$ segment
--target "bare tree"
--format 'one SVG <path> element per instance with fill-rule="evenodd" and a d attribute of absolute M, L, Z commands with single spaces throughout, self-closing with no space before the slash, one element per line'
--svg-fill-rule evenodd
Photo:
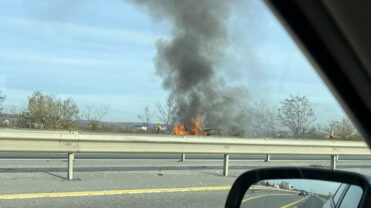
<path fill-rule="evenodd" d="M 82 115 L 82 117 L 88 121 L 89 128 L 92 130 L 96 130 L 100 128 L 101 127 L 100 123 L 104 116 L 108 113 L 109 107 L 105 105 L 95 106 L 97 105 L 86 105 L 83 110 Z"/>
<path fill-rule="evenodd" d="M 13 119 L 10 124 L 10 126 L 14 128 L 17 127 L 25 127 L 23 126 L 24 122 L 20 119 L 22 119 L 21 116 L 22 112 L 25 112 L 24 107 L 13 105 L 12 104 L 9 108 L 9 112 Z"/>
<path fill-rule="evenodd" d="M 267 136 L 271 137 L 275 136 L 275 132 L 277 131 L 277 110 L 273 107 L 261 102 L 259 103 L 255 103 L 255 105 L 250 107 L 249 108 L 249 118 L 250 122 L 249 127 L 250 134 L 253 136 L 261 136 L 265 137 Z"/>
<path fill-rule="evenodd" d="M 308 99 L 304 96 L 291 96 L 282 101 L 278 112 L 278 116 L 281 121 L 282 125 L 287 127 L 292 132 L 293 136 L 298 137 L 305 135 L 309 130 L 311 126 L 310 126 L 315 119 L 315 115 L 313 110 L 309 103 Z"/>
<path fill-rule="evenodd" d="M 148 127 L 146 128 L 148 129 L 152 121 L 154 115 L 154 111 L 153 113 L 148 105 L 146 106 L 145 107 L 142 113 L 143 114 L 138 115 L 139 120 L 140 119 L 144 126 Z"/>
<path fill-rule="evenodd" d="M 156 105 L 157 109 L 157 115 L 159 120 L 164 124 L 165 124 L 167 129 L 170 129 L 170 126 L 173 124 L 175 116 L 175 107 L 173 103 L 168 99 L 166 103 L 166 104 L 157 103 Z"/>
<path fill-rule="evenodd" d="M 332 120 L 328 125 L 326 129 L 329 135 L 332 134 L 333 138 L 338 139 L 360 139 L 360 136 L 357 130 L 352 123 L 347 117 L 343 117 L 341 118 Z"/>
<path fill-rule="evenodd" d="M 6 98 L 7 97 L 3 94 L 2 93 L 0 90 L 0 115 L 2 113 L 3 109 L 3 104 Z"/>
<path fill-rule="evenodd" d="M 310 138 L 320 139 L 324 139 L 329 138 L 330 134 L 328 133 L 326 127 L 325 129 L 323 124 L 315 123 L 310 128 L 306 133 L 305 137 Z"/>

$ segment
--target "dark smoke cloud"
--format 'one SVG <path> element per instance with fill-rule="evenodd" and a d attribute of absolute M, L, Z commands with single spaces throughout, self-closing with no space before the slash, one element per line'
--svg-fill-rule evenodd
<path fill-rule="evenodd" d="M 231 5 L 231 1 L 223 0 L 132 0 L 145 7 L 151 13 L 152 17 L 160 20 L 165 19 L 169 21 L 173 25 L 171 39 L 160 39 L 157 43 L 157 49 L 156 64 L 157 74 L 163 78 L 163 87 L 171 92 L 169 98 L 176 106 L 177 122 L 183 122 L 189 127 L 190 118 L 197 118 L 202 120 L 205 127 L 209 127 L 220 130 L 222 134 L 241 134 L 244 128 L 245 118 L 243 108 L 243 98 L 246 98 L 246 91 L 241 88 L 235 88 L 227 86 L 223 80 L 217 76 L 217 71 L 218 65 L 223 61 L 223 53 L 228 43 L 227 24 Z"/>

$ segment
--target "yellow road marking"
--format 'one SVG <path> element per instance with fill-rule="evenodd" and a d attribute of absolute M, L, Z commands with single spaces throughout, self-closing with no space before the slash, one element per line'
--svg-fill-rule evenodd
<path fill-rule="evenodd" d="M 216 186 L 214 187 L 196 187 L 174 188 L 170 188 L 148 189 L 140 189 L 118 190 L 96 191 L 71 192 L 65 192 L 43 193 L 21 194 L 0 195 L 0 199 L 24 199 L 36 198 L 59 197 L 72 197 L 91 196 L 114 195 L 134 194 L 155 193 L 160 193 L 183 192 L 194 192 L 211 191 L 215 191 L 230 190 L 231 186 Z"/>
<path fill-rule="evenodd" d="M 302 199 L 301 199 L 297 201 L 295 201 L 289 204 L 285 205 L 279 208 L 287 208 L 293 205 L 301 202 L 307 199 L 307 197 Z"/>
<path fill-rule="evenodd" d="M 289 195 L 294 195 L 292 194 L 268 194 L 266 195 L 262 195 L 249 198 L 243 200 L 242 203 L 246 202 L 250 200 L 259 198 L 269 196 L 274 196 Z"/>

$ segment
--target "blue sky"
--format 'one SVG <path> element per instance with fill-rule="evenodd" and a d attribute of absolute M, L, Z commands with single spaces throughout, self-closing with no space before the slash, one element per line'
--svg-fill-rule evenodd
<path fill-rule="evenodd" d="M 4 107 L 25 105 L 27 97 L 37 90 L 63 97 L 72 97 L 82 109 L 86 105 L 109 105 L 109 112 L 104 120 L 115 121 L 138 121 L 137 116 L 146 104 L 155 107 L 154 102 L 165 102 L 168 94 L 161 86 L 161 79 L 156 75 L 153 61 L 156 54 L 155 44 L 157 39 L 171 37 L 171 24 L 165 21 L 153 20 L 143 9 L 129 1 L 115 0 L 104 1 L 94 0 L 69 1 L 65 0 L 36 0 L 30 1 L 16 0 L 10 1 L 0 0 L 0 90 L 8 96 Z M 228 22 L 229 42 L 223 63 L 218 70 L 218 75 L 224 78 L 229 85 L 240 85 L 248 88 L 250 100 L 261 100 L 277 105 L 279 101 L 291 94 L 306 95 L 310 101 L 321 120 L 327 120 L 342 113 L 336 102 L 311 66 L 265 5 L 261 1 L 249 0 L 240 0 L 238 6 L 232 7 L 231 17 Z"/>

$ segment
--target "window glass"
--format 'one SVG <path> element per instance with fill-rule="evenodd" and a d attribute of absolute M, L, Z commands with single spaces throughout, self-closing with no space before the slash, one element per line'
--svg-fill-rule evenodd
<path fill-rule="evenodd" d="M 361 187 L 353 185 L 352 184 L 346 193 L 346 194 L 341 202 L 341 204 L 339 208 L 354 208 L 358 207 L 360 201 L 363 193 L 363 191 Z"/>
<path fill-rule="evenodd" d="M 298 142 L 302 145 L 341 140 L 363 142 L 360 135 L 308 60 L 264 2 L 260 0 L 14 0 L 0 0 L 0 148 L 4 149 L 1 140 L 15 134 L 27 138 L 27 147 L 41 148 L 43 153 L 31 151 L 0 152 L 0 207 L 93 207 L 223 207 L 229 188 L 237 176 L 248 170 L 263 167 L 292 165 L 325 168 L 329 167 L 329 155 L 300 155 L 297 149 L 283 145 L 274 156 L 259 151 L 256 155 L 234 155 L 235 143 L 249 141 Z M 340 156 L 341 167 L 348 171 L 370 172 L 365 166 L 369 156 Z M 304 191 L 305 186 L 296 187 L 292 184 L 281 185 L 294 195 L 269 206 L 286 207 L 296 201 L 299 193 L 306 197 L 317 191 L 321 186 Z M 72 150 L 79 153 L 69 154 L 70 162 L 76 157 L 73 167 L 74 173 L 67 174 L 66 167 L 67 152 Z M 224 145 L 208 145 L 224 150 L 218 154 L 198 145 L 211 141 Z M 337 187 L 316 194 L 322 200 L 331 199 Z M 231 158 L 228 171 L 229 177 L 224 177 L 221 165 L 224 158 Z M 28 145 L 33 137 L 44 139 L 40 143 Z M 269 190 L 277 190 L 280 184 L 270 184 Z M 117 140 L 140 141 L 131 143 L 120 142 L 112 143 Z M 69 138 L 66 142 L 58 141 L 59 138 Z M 134 188 L 138 194 L 128 195 Z M 58 198 L 48 197 L 58 192 Z M 252 203 L 263 200 L 256 197 Z M 274 163 L 262 162 L 274 159 Z M 201 154 L 187 154 L 194 151 Z M 12 194 L 13 199 L 5 199 Z M 49 142 L 50 137 L 57 138 Z"/>
<path fill-rule="evenodd" d="M 196 5 L 190 1 L 186 3 L 163 4 L 156 1 L 111 1 L 105 5 L 99 1 L 83 1 L 72 6 L 67 3 L 41 0 L 34 3 L 21 1 L 1 2 L 0 39 L 0 96 L 1 126 L 15 128 L 95 131 L 128 133 L 133 132 L 158 132 L 170 134 L 202 134 L 248 138 L 290 138 L 360 140 L 359 134 L 306 58 L 263 2 L 249 0 L 232 3 L 221 1 L 210 4 L 208 0 L 204 0 Z M 295 118 L 297 112 L 300 119 Z M 183 125 L 185 130 L 179 131 Z"/>

